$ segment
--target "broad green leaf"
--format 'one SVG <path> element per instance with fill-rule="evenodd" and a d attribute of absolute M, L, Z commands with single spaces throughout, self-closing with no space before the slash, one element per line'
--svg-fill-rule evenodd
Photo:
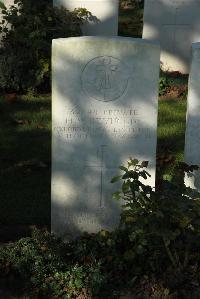
<path fill-rule="evenodd" d="M 149 163 L 148 161 L 144 161 L 141 163 L 141 167 L 143 167 L 147 168 Z"/>
<path fill-rule="evenodd" d="M 145 174 L 142 170 L 142 172 L 140 172 L 140 176 L 144 178 L 146 181 L 147 177 L 146 172 Z"/>
<path fill-rule="evenodd" d="M 139 174 L 137 172 L 133 172 L 133 176 L 131 177 L 135 180 L 138 180 L 139 178 Z"/>
<path fill-rule="evenodd" d="M 151 175 L 145 170 L 144 169 L 144 174 L 145 172 L 147 176 L 151 177 Z"/>
<path fill-rule="evenodd" d="M 132 178 L 137 180 L 138 178 L 138 173 L 132 170 L 131 170 L 127 172 L 122 176 L 122 179 L 127 179 Z"/>
<path fill-rule="evenodd" d="M 130 186 L 132 192 L 138 192 L 139 190 L 139 182 L 135 181 L 137 182 L 132 182 Z"/>
<path fill-rule="evenodd" d="M 173 177 L 171 176 L 173 175 L 166 174 L 164 176 L 163 174 L 163 179 L 168 181 L 171 182 Z"/>
<path fill-rule="evenodd" d="M 6 7 L 2 1 L 0 1 L 0 9 L 2 9 L 6 10 Z"/>
<path fill-rule="evenodd" d="M 136 166 L 139 162 L 139 160 L 135 159 L 131 159 L 131 164 L 132 166 Z"/>
<path fill-rule="evenodd" d="M 125 218 L 125 222 L 128 223 L 132 223 L 136 221 L 135 217 L 131 216 L 129 216 Z"/>
<path fill-rule="evenodd" d="M 106 243 L 107 243 L 108 246 L 111 246 L 115 244 L 115 241 L 112 239 L 108 239 Z"/>
<path fill-rule="evenodd" d="M 142 187 L 144 192 L 147 194 L 151 193 L 152 189 L 152 187 L 147 185 L 145 185 Z"/>
<path fill-rule="evenodd" d="M 123 182 L 122 186 L 122 190 L 125 194 L 129 189 L 130 185 L 130 181 L 126 181 L 128 182 Z"/>
<path fill-rule="evenodd" d="M 122 193 L 120 191 L 113 194 L 113 199 L 118 200 L 120 200 L 122 196 Z"/>
<path fill-rule="evenodd" d="M 112 178 L 110 182 L 113 183 L 114 183 L 120 180 L 122 176 L 116 176 Z"/>
<path fill-rule="evenodd" d="M 109 232 L 105 230 L 101 230 L 100 233 L 101 236 L 104 237 L 108 237 L 109 236 Z"/>
<path fill-rule="evenodd" d="M 122 166 L 121 166 L 118 168 L 126 172 L 129 170 L 125 167 L 123 166 Z"/>

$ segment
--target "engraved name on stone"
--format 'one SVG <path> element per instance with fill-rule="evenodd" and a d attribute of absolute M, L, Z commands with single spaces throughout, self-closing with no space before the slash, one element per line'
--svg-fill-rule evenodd
<path fill-rule="evenodd" d="M 140 118 L 140 114 L 138 109 L 109 110 L 104 110 L 103 112 L 98 110 L 89 111 L 84 113 L 78 110 L 73 109 L 70 111 L 66 111 L 66 118 L 65 123 L 61 126 L 57 126 L 53 128 L 56 134 L 65 138 L 66 139 L 85 139 L 89 137 L 98 138 L 107 134 L 111 134 L 113 137 L 120 138 L 134 138 L 139 135 L 147 138 L 150 137 L 148 128 L 142 128 L 142 122 Z"/>
<path fill-rule="evenodd" d="M 83 227 L 86 223 L 90 225 L 99 225 L 99 218 L 102 220 L 107 220 L 109 215 L 108 216 L 108 212 L 105 210 L 97 210 L 98 218 L 97 215 L 93 216 L 90 214 L 86 212 L 81 212 L 76 215 L 77 214 L 70 214 L 67 208 L 64 212 L 65 214 L 65 224 L 69 224 L 74 223 L 77 225 L 77 224 L 81 226 L 83 225 Z M 110 221 L 111 222 L 112 222 L 111 218 Z"/>

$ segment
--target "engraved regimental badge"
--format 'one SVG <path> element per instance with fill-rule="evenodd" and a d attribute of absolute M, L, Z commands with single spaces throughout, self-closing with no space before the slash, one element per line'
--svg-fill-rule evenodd
<path fill-rule="evenodd" d="M 85 94 L 91 98 L 96 100 L 105 102 L 117 100 L 119 98 L 124 94 L 128 86 L 129 77 L 126 65 L 118 59 L 110 56 L 100 56 L 102 57 L 97 57 L 88 62 L 84 68 L 81 76 L 82 86 Z"/>

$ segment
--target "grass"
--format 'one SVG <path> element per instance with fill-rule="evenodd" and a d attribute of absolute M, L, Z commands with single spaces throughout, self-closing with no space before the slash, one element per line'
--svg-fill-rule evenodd
<path fill-rule="evenodd" d="M 0 101 L 0 113 L 1 117 L 0 122 L 0 189 L 0 220 L 1 224 L 48 224 L 50 221 L 50 181 L 51 172 L 50 168 L 51 154 L 50 124 L 51 112 L 51 105 L 49 96 L 29 99 L 23 98 L 19 101 L 14 101 L 11 103 L 5 102 L 3 98 Z"/>
<path fill-rule="evenodd" d="M 0 100 L 0 167 L 0 224 L 27 224 L 50 225 L 50 208 L 51 158 L 51 103 L 50 96 L 40 96 L 36 98 L 29 98 L 23 97 L 19 100 L 11 103 L 6 101 L 2 98 Z M 169 100 L 163 100 L 159 102 L 158 133 L 158 155 L 162 154 L 164 148 L 168 147 L 179 161 L 183 159 L 186 104 L 186 100 Z"/>
<path fill-rule="evenodd" d="M 184 143 L 185 133 L 186 111 L 186 100 L 173 100 L 163 100 L 159 102 L 158 126 L 158 145 L 157 149 L 158 155 L 162 153 L 163 149 L 168 149 L 171 154 L 175 156 L 178 161 L 183 161 Z"/>

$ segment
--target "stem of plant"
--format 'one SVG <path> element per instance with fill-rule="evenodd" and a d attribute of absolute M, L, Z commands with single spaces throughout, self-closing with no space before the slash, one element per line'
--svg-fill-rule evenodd
<path fill-rule="evenodd" d="M 171 261 L 173 266 L 176 268 L 176 266 L 177 266 L 172 254 L 163 237 L 163 242 L 168 256 L 170 260 Z"/>

